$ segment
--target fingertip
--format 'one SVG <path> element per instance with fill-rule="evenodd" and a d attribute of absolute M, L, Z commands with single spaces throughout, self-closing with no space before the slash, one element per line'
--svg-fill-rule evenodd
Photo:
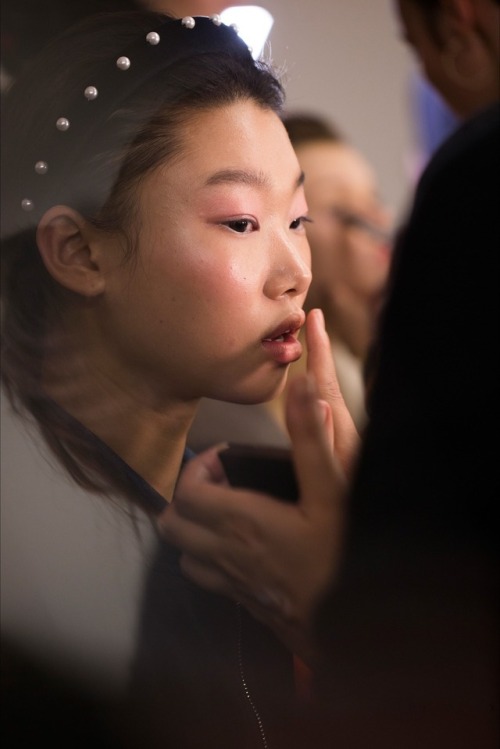
<path fill-rule="evenodd" d="M 186 478 L 191 481 L 221 482 L 225 477 L 223 467 L 219 457 L 219 453 L 226 445 L 221 443 L 215 446 L 196 454 L 185 463 L 179 479 Z"/>
<path fill-rule="evenodd" d="M 309 332 L 315 331 L 321 334 L 326 335 L 326 327 L 324 315 L 323 311 L 319 308 L 313 308 L 308 314 L 308 319 L 307 327 Z"/>
<path fill-rule="evenodd" d="M 315 308 L 309 312 L 306 324 L 306 341 L 309 361 L 312 355 L 316 360 L 318 356 L 322 357 L 327 356 L 331 360 L 331 348 L 330 339 L 325 326 L 324 314 L 320 308 Z"/>
<path fill-rule="evenodd" d="M 310 311 L 309 315 L 311 318 L 323 328 L 325 327 L 325 321 L 324 314 L 321 308 L 314 308 Z"/>

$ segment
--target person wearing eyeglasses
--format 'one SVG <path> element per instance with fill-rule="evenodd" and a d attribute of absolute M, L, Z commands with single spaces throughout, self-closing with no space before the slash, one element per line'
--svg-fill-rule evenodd
<path fill-rule="evenodd" d="M 366 421 L 364 368 L 370 349 L 390 267 L 392 215 L 381 199 L 376 173 L 363 154 L 348 141 L 332 123 L 314 113 L 298 112 L 285 117 L 284 123 L 306 178 L 305 185 L 310 221 L 306 226 L 311 252 L 313 278 L 306 302 L 308 310 L 319 307 L 324 313 L 326 330 L 331 341 L 339 384 L 348 408 L 358 428 L 362 430 Z"/>

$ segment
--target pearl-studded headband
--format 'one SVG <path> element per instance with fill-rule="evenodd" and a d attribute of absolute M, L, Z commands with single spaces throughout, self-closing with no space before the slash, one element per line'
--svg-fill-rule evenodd
<path fill-rule="evenodd" d="M 80 90 L 76 91 L 73 101 L 55 117 L 52 130 L 42 144 L 30 143 L 16 164 L 15 185 L 10 185 L 2 216 L 2 238 L 13 234 L 35 225 L 48 208 L 61 200 L 54 185 L 60 182 L 77 181 L 72 172 L 72 164 L 81 161 L 82 153 L 92 155 L 92 144 L 102 139 L 102 132 L 106 129 L 106 137 L 113 137 L 108 128 L 114 112 L 147 81 L 161 71 L 182 60 L 205 53 L 224 52 L 253 62 L 250 50 L 238 35 L 235 27 L 223 24 L 218 15 L 193 17 L 189 16 L 179 20 L 169 19 L 142 37 L 140 41 L 108 64 Z"/>

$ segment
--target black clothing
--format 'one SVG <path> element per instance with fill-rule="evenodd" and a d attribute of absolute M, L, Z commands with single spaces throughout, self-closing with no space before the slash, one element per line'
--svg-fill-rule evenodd
<path fill-rule="evenodd" d="M 138 713 L 138 721 L 145 740 L 144 746 L 178 749 L 271 749 L 282 745 L 279 737 L 283 724 L 281 716 L 293 715 L 295 708 L 295 690 L 293 656 L 266 627 L 257 622 L 242 606 L 224 597 L 208 593 L 189 581 L 180 571 L 178 551 L 160 539 L 157 549 L 147 572 L 131 686 L 131 701 Z M 144 484 L 142 502 L 153 505 L 155 490 Z M 186 450 L 185 460 L 193 454 Z"/>
<path fill-rule="evenodd" d="M 498 742 L 498 562 L 497 488 L 498 368 L 499 143 L 499 109 L 498 105 L 463 125 L 435 155 L 421 179 L 410 216 L 396 249 L 386 307 L 381 321 L 376 372 L 370 398 L 370 422 L 366 432 L 350 498 L 350 524 L 342 573 L 322 612 L 319 623 L 327 661 L 323 683 L 333 746 L 370 749 L 492 747 Z"/>
<path fill-rule="evenodd" d="M 133 681 L 134 702 L 142 704 L 146 715 L 141 724 L 151 730 L 150 745 L 184 749 L 200 747 L 211 749 L 261 749 L 278 745 L 273 737 L 277 717 L 284 710 L 293 710 L 294 696 L 293 657 L 266 627 L 262 626 L 238 604 L 224 597 L 208 593 L 188 581 L 181 573 L 178 562 L 179 553 L 161 541 L 148 575 L 144 598 Z"/>

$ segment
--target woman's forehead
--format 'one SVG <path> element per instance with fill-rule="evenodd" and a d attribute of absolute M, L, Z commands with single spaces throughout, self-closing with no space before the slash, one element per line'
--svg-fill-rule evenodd
<path fill-rule="evenodd" d="M 184 127 L 179 134 L 180 149 L 175 159 L 163 166 L 163 170 L 173 179 L 188 168 L 199 173 L 200 184 L 212 185 L 238 183 L 256 187 L 271 186 L 275 174 L 289 173 L 289 181 L 295 183 L 299 180 L 301 172 L 297 158 L 280 119 L 272 110 L 264 108 L 251 100 L 235 101 L 229 105 L 194 113 L 190 121 L 184 123 Z"/>

